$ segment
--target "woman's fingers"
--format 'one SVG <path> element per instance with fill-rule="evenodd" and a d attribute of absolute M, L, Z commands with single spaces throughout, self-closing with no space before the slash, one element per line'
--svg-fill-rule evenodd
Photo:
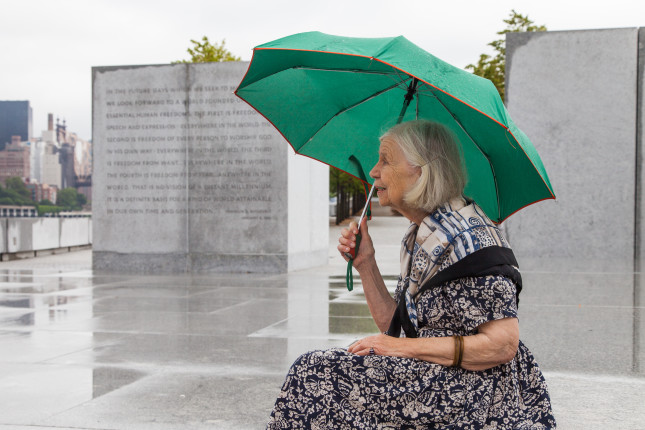
<path fill-rule="evenodd" d="M 363 342 L 358 342 L 348 347 L 348 352 L 358 355 L 368 355 L 369 353 L 369 347 Z"/>
<path fill-rule="evenodd" d="M 372 355 L 394 356 L 403 357 L 409 357 L 411 356 L 402 350 L 401 339 L 391 337 L 384 334 L 377 334 L 357 341 L 348 347 L 348 352 L 361 356 Z"/>
<path fill-rule="evenodd" d="M 379 341 L 378 336 L 371 336 L 366 338 L 359 340 L 355 342 L 348 347 L 348 352 L 358 355 L 364 356 L 366 355 L 377 355 L 382 348 L 381 347 Z M 375 352 L 372 354 L 372 350 Z"/>
<path fill-rule="evenodd" d="M 355 248 L 356 244 L 356 234 L 358 231 L 357 226 L 355 222 L 351 222 L 349 226 L 341 230 L 341 235 L 339 238 L 339 244 L 337 247 L 338 250 L 342 255 L 347 260 L 343 253 L 350 252 L 351 248 Z"/>
<path fill-rule="evenodd" d="M 345 258 L 344 253 L 349 252 L 351 248 L 355 247 L 355 242 L 349 239 L 345 238 L 341 236 L 339 239 L 339 243 L 337 246 L 338 251 L 344 256 Z"/>
<path fill-rule="evenodd" d="M 339 239 L 339 243 L 344 246 L 353 247 L 355 246 L 355 240 L 349 239 L 351 238 L 346 238 L 341 236 Z"/>

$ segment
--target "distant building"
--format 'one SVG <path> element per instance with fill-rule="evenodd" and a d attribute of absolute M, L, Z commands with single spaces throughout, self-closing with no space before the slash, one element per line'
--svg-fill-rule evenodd
<path fill-rule="evenodd" d="M 42 132 L 41 138 L 32 138 L 32 111 L 28 101 L 0 101 L 0 148 L 7 146 L 5 150 L 0 150 L 0 183 L 4 183 L 8 177 L 19 177 L 30 186 L 35 201 L 47 199 L 55 203 L 57 191 L 66 188 L 74 188 L 91 200 L 92 154 L 92 143 L 82 140 L 74 133 L 68 131 L 65 121 L 61 123 L 57 120 L 54 127 L 53 114 L 48 114 L 48 128 Z M 4 129 L 16 131 L 7 138 L 8 145 L 2 143 L 3 137 L 1 133 Z"/>
<path fill-rule="evenodd" d="M 42 184 L 31 182 L 26 184 L 27 188 L 31 191 L 31 197 L 34 202 L 39 202 L 43 200 L 48 200 L 52 202 L 52 203 L 56 203 L 57 196 L 58 192 L 58 187 L 46 184 Z"/>
<path fill-rule="evenodd" d="M 81 139 L 74 133 L 67 131 L 65 121 L 61 125 L 57 120 L 56 129 L 56 134 L 59 151 L 59 157 L 62 173 L 61 189 L 69 187 L 76 188 L 78 192 L 84 194 L 88 200 L 91 200 L 92 155 L 92 143 Z"/>
<path fill-rule="evenodd" d="M 52 203 L 56 203 L 57 199 L 57 196 L 59 189 L 58 187 L 46 184 L 42 184 L 41 187 L 41 200 L 48 200 L 52 202 Z"/>
<path fill-rule="evenodd" d="M 4 150 L 0 151 L 0 181 L 3 185 L 9 177 L 19 177 L 25 182 L 29 179 L 30 171 L 30 153 L 29 146 L 25 143 L 21 142 L 20 136 L 13 136 L 10 144 L 6 145 Z"/>
<path fill-rule="evenodd" d="M 32 140 L 32 109 L 29 101 L 0 101 L 0 150 L 3 150 L 8 143 L 12 141 L 12 136 L 20 136 L 21 141 L 26 142 Z"/>
<path fill-rule="evenodd" d="M 31 147 L 30 161 L 31 167 L 30 178 L 32 182 L 36 182 L 42 184 L 48 184 L 54 186 L 61 190 L 62 186 L 62 171 L 59 156 L 59 148 L 57 144 L 56 134 L 54 130 L 53 119 L 53 114 L 48 114 L 48 130 L 44 130 L 40 139 L 32 142 Z"/>

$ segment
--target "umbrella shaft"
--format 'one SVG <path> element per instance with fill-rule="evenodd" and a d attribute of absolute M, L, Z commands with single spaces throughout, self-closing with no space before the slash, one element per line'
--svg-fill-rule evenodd
<path fill-rule="evenodd" d="M 358 223 L 358 227 L 360 230 L 360 226 L 369 206 L 373 195 L 375 190 L 375 186 L 373 184 L 368 195 L 367 200 Z"/>
<path fill-rule="evenodd" d="M 402 109 L 398 118 L 397 125 L 401 123 L 409 105 L 414 96 L 419 81 L 415 76 L 411 82 L 408 87 L 407 93 L 406 93 Z"/>

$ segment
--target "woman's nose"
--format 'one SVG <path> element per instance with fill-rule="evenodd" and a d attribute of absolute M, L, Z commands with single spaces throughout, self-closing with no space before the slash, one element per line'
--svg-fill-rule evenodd
<path fill-rule="evenodd" d="M 376 179 L 379 175 L 378 166 L 378 162 L 369 173 L 369 176 L 374 179 Z"/>

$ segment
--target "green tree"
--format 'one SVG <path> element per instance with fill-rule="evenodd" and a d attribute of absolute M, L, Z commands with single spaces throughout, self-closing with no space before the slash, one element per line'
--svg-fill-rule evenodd
<path fill-rule="evenodd" d="M 346 217 L 354 215 L 350 211 L 350 206 L 355 211 L 365 203 L 365 189 L 361 181 L 345 172 L 330 166 L 329 179 L 330 197 L 336 197 L 336 224 L 339 224 Z"/>
<path fill-rule="evenodd" d="M 481 54 L 477 63 L 467 65 L 466 69 L 471 71 L 476 75 L 483 77 L 492 81 L 496 87 L 502 99 L 505 100 L 505 55 L 506 51 L 505 44 L 505 37 L 489 43 L 496 53 L 494 56 L 486 54 Z M 504 35 L 510 32 L 524 32 L 545 31 L 548 29 L 543 25 L 536 25 L 526 16 L 520 14 L 512 10 L 508 19 L 503 20 L 507 25 L 504 30 L 497 32 L 498 35 Z"/>
<path fill-rule="evenodd" d="M 192 48 L 188 48 L 187 51 L 191 57 L 189 60 L 181 60 L 175 63 L 192 63 L 215 62 L 236 61 L 240 61 L 240 57 L 235 56 L 225 48 L 225 39 L 220 43 L 211 44 L 207 37 L 208 36 L 203 36 L 201 42 L 194 40 L 189 41 L 194 45 Z"/>
<path fill-rule="evenodd" d="M 62 207 L 66 210 L 80 210 L 81 206 L 78 202 L 78 191 L 74 188 L 69 187 L 63 189 L 57 194 L 57 198 L 56 205 Z"/>
<path fill-rule="evenodd" d="M 38 203 L 39 207 L 40 205 L 47 206 L 54 206 L 54 203 L 47 199 L 43 199 Z"/>
<path fill-rule="evenodd" d="M 6 180 L 6 188 L 0 187 L 0 204 L 5 205 L 30 206 L 35 205 L 31 197 L 31 192 L 22 181 L 19 177 L 13 177 Z"/>
<path fill-rule="evenodd" d="M 21 178 L 17 177 L 12 177 L 5 180 L 5 185 L 7 190 L 16 192 L 17 194 L 31 201 L 32 197 L 31 192 L 24 183 Z"/>
<path fill-rule="evenodd" d="M 56 214 L 62 211 L 63 209 L 64 208 L 58 206 L 52 205 L 39 205 L 37 206 L 38 216 L 44 216 L 47 214 Z"/>
<path fill-rule="evenodd" d="M 77 192 L 77 197 L 76 195 L 77 201 L 77 205 L 80 207 L 85 206 L 83 205 L 87 204 L 87 199 L 85 195 Z"/>
<path fill-rule="evenodd" d="M 329 182 L 330 197 L 337 196 L 339 192 L 344 191 L 350 194 L 358 192 L 364 192 L 364 188 L 361 181 L 345 172 L 330 166 L 330 184 Z"/>

